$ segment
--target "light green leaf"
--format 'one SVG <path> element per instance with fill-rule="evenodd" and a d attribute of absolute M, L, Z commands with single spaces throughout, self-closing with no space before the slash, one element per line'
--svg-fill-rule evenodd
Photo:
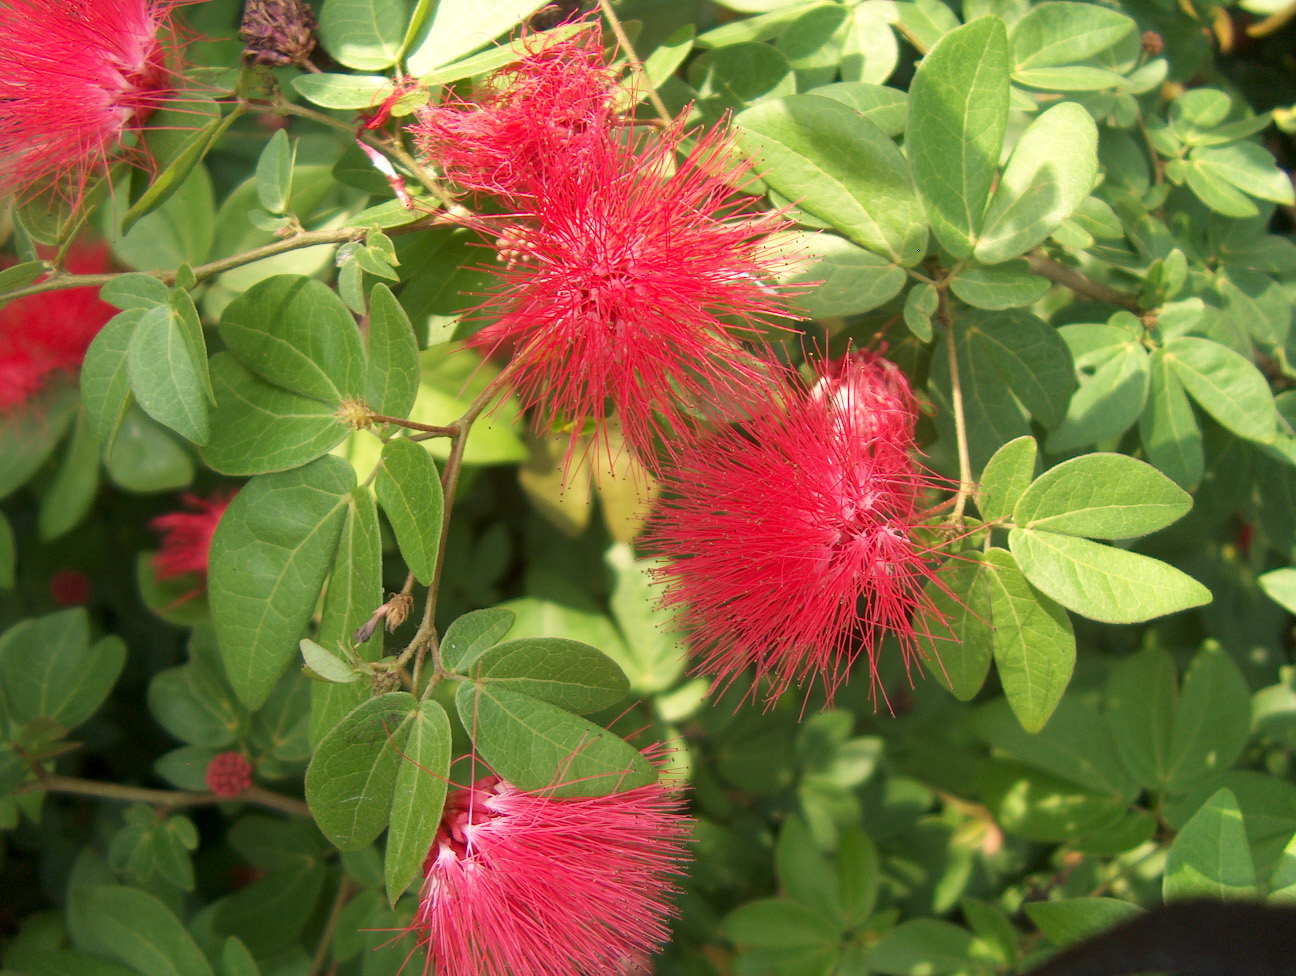
<path fill-rule="evenodd" d="M 108 450 L 105 466 L 113 483 L 129 491 L 147 493 L 177 489 L 192 483 L 194 476 L 194 462 L 177 437 L 147 416 L 143 411 L 132 405 L 124 417 L 117 436 Z"/>
<path fill-rule="evenodd" d="M 143 313 L 143 309 L 133 309 L 115 316 L 98 332 L 86 352 L 81 371 L 81 392 L 87 418 L 99 439 L 110 446 L 126 414 L 131 401 L 131 391 L 128 366 L 129 349 L 134 330 Z"/>
<path fill-rule="evenodd" d="M 612 588 L 609 603 L 613 618 L 624 640 L 624 645 L 600 643 L 599 647 L 616 660 L 638 694 L 645 695 L 662 692 L 674 686 L 687 665 L 687 649 L 671 612 L 658 606 L 656 589 L 652 582 L 653 569 L 662 565 L 661 560 L 636 559 L 634 551 L 628 544 L 616 543 L 604 553 L 604 562 L 612 575 Z"/>
<path fill-rule="evenodd" d="M 963 702 L 972 699 L 982 687 L 989 670 L 995 639 L 991 606 L 992 585 L 989 578 L 996 570 L 987 566 L 974 554 L 960 554 L 947 560 L 925 589 L 933 618 L 943 623 L 930 623 L 918 638 L 929 659 L 928 668 L 933 677 Z"/>
<path fill-rule="evenodd" d="M 297 75 L 291 79 L 292 87 L 307 100 L 323 108 L 349 110 L 374 109 L 392 89 L 390 79 L 381 75 L 365 75 L 318 73 Z"/>
<path fill-rule="evenodd" d="M 290 143 L 286 130 L 280 128 L 270 138 L 258 159 L 255 178 L 257 195 L 262 208 L 271 214 L 283 214 L 287 212 L 291 190 L 292 177 L 295 158 L 295 148 Z"/>
<path fill-rule="evenodd" d="M 1050 91 L 1097 91 L 1105 89 L 1125 87 L 1126 77 L 1108 69 L 1084 65 L 1070 65 L 1061 67 L 1021 68 L 1012 71 L 1012 81 L 1019 85 Z"/>
<path fill-rule="evenodd" d="M 1181 830 L 1170 847 L 1167 857 L 1162 893 L 1167 900 L 1207 897 L 1221 899 L 1254 897 L 1256 892 L 1254 866 L 1237 800 L 1231 791 L 1222 788 L 1206 802 Z"/>
<path fill-rule="evenodd" d="M 700 105 L 710 117 L 718 119 L 724 112 L 737 112 L 759 101 L 795 94 L 798 82 L 787 59 L 777 48 L 761 43 L 739 43 L 703 53 L 690 68 L 690 78 L 699 95 Z"/>
<path fill-rule="evenodd" d="M 1024 575 L 1038 589 L 1067 608 L 1093 620 L 1111 623 L 1134 623 L 1208 603 L 1211 599 L 1210 591 L 1184 572 L 1150 557 L 1076 537 L 1013 528 L 1008 543 Z"/>
<path fill-rule="evenodd" d="M 1023 906 L 1027 915 L 1050 940 L 1060 946 L 1066 946 L 1102 932 L 1142 912 L 1140 907 L 1132 903 L 1111 898 L 1093 897 L 1029 902 Z"/>
<path fill-rule="evenodd" d="M 1296 567 L 1285 567 L 1261 575 L 1257 580 L 1262 590 L 1272 599 L 1291 613 L 1296 614 Z"/>
<path fill-rule="evenodd" d="M 983 471 L 976 500 L 978 508 L 985 522 L 995 522 L 1009 517 L 1022 494 L 1034 479 L 1038 454 L 1037 444 L 1032 436 L 1025 435 L 1009 441 L 999 448 L 986 465 Z"/>
<path fill-rule="evenodd" d="M 997 169 L 1008 118 L 1009 76 L 1007 34 L 1002 20 L 986 16 L 946 34 L 921 62 L 911 85 L 909 123 L 905 142 L 914 180 L 922 196 L 928 220 L 937 239 L 955 258 L 970 258 Z"/>
<path fill-rule="evenodd" d="M 908 112 L 908 97 L 904 91 L 879 84 L 862 81 L 846 81 L 818 87 L 807 93 L 834 99 L 849 105 L 888 135 L 894 137 L 902 135 L 906 131 Z"/>
<path fill-rule="evenodd" d="M 321 401 L 306 398 L 271 385 L 250 372 L 229 353 L 223 352 L 212 357 L 211 366 L 217 405 L 211 416 L 211 436 L 200 452 L 202 459 L 216 471 L 227 474 L 251 475 L 294 468 L 320 457 L 339 444 L 350 431 L 335 417 L 335 407 Z"/>
<path fill-rule="evenodd" d="M 378 282 L 370 294 L 368 343 L 369 347 L 368 376 L 366 394 L 369 404 L 374 410 L 389 416 L 404 417 L 411 408 L 417 395 L 419 376 L 418 348 L 411 322 L 387 285 Z"/>
<path fill-rule="evenodd" d="M 153 896 L 137 888 L 115 885 L 73 885 L 69 892 L 68 925 L 74 942 L 78 948 L 119 961 L 146 976 L 212 976 L 213 972 L 204 954 L 182 924 L 165 904 Z"/>
<path fill-rule="evenodd" d="M 984 561 L 990 569 L 990 622 L 993 627 L 993 648 L 996 666 L 1008 702 L 1021 725 L 1029 732 L 1037 732 L 1048 722 L 1070 680 L 1075 660 L 1075 638 L 1069 617 L 1061 607 L 1029 585 L 1012 556 L 1004 549 L 990 548 L 984 555 Z"/>
<path fill-rule="evenodd" d="M 309 639 L 301 639 L 299 645 L 305 665 L 311 673 L 310 677 L 317 677 L 327 682 L 343 684 L 354 682 L 361 678 L 361 673 L 353 666 L 319 644 Z"/>
<path fill-rule="evenodd" d="M 425 75 L 433 69 L 450 63 L 485 46 L 493 39 L 514 28 L 543 5 L 546 0 L 439 0 L 409 47 L 407 61 L 409 73 L 418 76 Z"/>
<path fill-rule="evenodd" d="M 203 392 L 202 374 L 175 314 L 168 305 L 159 305 L 141 312 L 130 339 L 127 360 L 127 369 L 132 393 L 143 410 L 156 420 L 198 445 L 206 444 L 210 435 L 208 404 Z"/>
<path fill-rule="evenodd" d="M 1081 381 L 1079 388 L 1072 397 L 1065 416 L 1046 439 L 1046 449 L 1052 453 L 1066 452 L 1120 435 L 1140 417 L 1146 406 L 1150 372 L 1150 358 L 1145 348 L 1135 340 L 1112 348 L 1106 358 L 1091 375 Z"/>
<path fill-rule="evenodd" d="M 456 692 L 456 705 L 462 725 L 469 730 L 478 753 L 495 772 L 521 790 L 545 791 L 546 795 L 557 797 L 600 796 L 641 786 L 656 781 L 657 773 L 650 762 L 625 741 L 608 731 L 549 703 L 488 683 L 476 684 L 464 682 Z"/>
<path fill-rule="evenodd" d="M 1126 539 L 1148 534 L 1173 523 L 1189 511 L 1192 505 L 1191 497 L 1153 467 L 1128 455 L 1103 453 L 1086 455 L 1068 460 L 1050 469 L 1033 482 L 1017 501 L 1012 518 L 1020 528 L 1107 539 Z"/>
<path fill-rule="evenodd" d="M 305 796 L 321 832 L 340 850 L 357 850 L 370 844 L 388 824 L 398 773 L 403 761 L 400 754 L 416 717 L 422 714 L 413 696 L 405 692 L 392 692 L 365 700 L 350 713 L 320 741 L 306 773 Z"/>
<path fill-rule="evenodd" d="M 1032 305 L 1043 297 L 1050 285 L 1046 279 L 1030 273 L 1025 261 L 1014 261 L 987 268 L 971 268 L 956 275 L 949 282 L 951 290 L 959 299 L 977 308 L 989 310 L 1000 310 Z"/>
<path fill-rule="evenodd" d="M 363 71 L 383 70 L 394 64 L 399 54 L 409 11 L 405 0 L 326 0 L 319 17 L 319 37 L 328 52 L 340 63 L 347 67 Z"/>
<path fill-rule="evenodd" d="M 1088 197 L 1097 177 L 1097 127 L 1088 112 L 1075 102 L 1063 102 L 1042 113 L 1022 134 L 1001 176 L 982 224 L 984 229 L 974 249 L 979 262 L 992 265 L 1019 256 L 1047 238 Z M 1066 154 L 1056 152 L 1059 145 L 1068 145 Z"/>
<path fill-rule="evenodd" d="M 506 635 L 516 620 L 516 616 L 512 611 L 501 608 L 486 608 L 470 612 L 456 619 L 446 630 L 441 642 L 442 665 L 449 671 L 465 674 L 468 666 Z"/>
<path fill-rule="evenodd" d="M 157 305 L 165 305 L 169 303 L 171 290 L 154 275 L 142 273 L 130 273 L 115 278 L 100 287 L 100 298 L 122 310 L 139 309 L 147 309 Z"/>
<path fill-rule="evenodd" d="M 391 523 L 401 552 L 410 570 L 421 583 L 429 584 L 434 576 L 441 538 L 443 501 L 441 481 L 434 462 L 421 445 L 405 438 L 394 438 L 383 445 L 381 466 L 375 484 L 378 500 Z"/>
<path fill-rule="evenodd" d="M 1250 142 L 1235 142 L 1227 145 L 1195 148 L 1189 158 L 1193 168 L 1224 181 L 1253 197 L 1288 205 L 1296 201 L 1289 176 L 1279 169 L 1272 155 L 1261 146 Z"/>
<path fill-rule="evenodd" d="M 629 693 L 629 684 L 620 667 L 609 657 L 590 645 L 562 638 L 523 638 L 492 646 L 476 657 L 468 671 L 474 681 L 520 693 L 576 713 L 588 713 L 619 703 Z"/>
<path fill-rule="evenodd" d="M 938 919 L 921 918 L 904 922 L 892 929 L 873 945 L 868 957 L 869 971 L 895 976 L 953 976 L 973 968 L 976 954 L 973 935 L 965 929 Z"/>
<path fill-rule="evenodd" d="M 1120 12 L 1092 4 L 1075 2 L 1046 2 L 1034 6 L 1013 28 L 1011 39 L 1014 64 L 1017 69 L 1075 64 L 1088 59 L 1109 48 L 1136 29 L 1134 20 Z"/>
<path fill-rule="evenodd" d="M 72 530 L 83 518 L 94 501 L 99 485 L 101 443 L 93 431 L 84 411 L 78 410 L 73 430 L 57 473 L 41 496 L 38 523 L 40 538 L 45 541 L 55 539 Z"/>
<path fill-rule="evenodd" d="M 1184 489 L 1191 491 L 1199 484 L 1204 472 L 1204 453 L 1201 431 L 1182 385 L 1171 363 L 1166 358 L 1162 349 L 1151 354 L 1150 385 L 1146 408 L 1140 420 L 1140 437 L 1149 460 Z"/>
<path fill-rule="evenodd" d="M 804 234 L 788 249 L 796 265 L 779 283 L 789 285 L 812 284 L 808 289 L 795 288 L 790 292 L 792 304 L 811 318 L 825 318 L 863 313 L 886 303 L 898 294 L 907 280 L 904 270 L 889 260 L 833 234 Z"/>
<path fill-rule="evenodd" d="M 1021 309 L 1010 309 L 994 314 L 981 311 L 963 313 L 959 318 L 978 357 L 988 357 L 1007 385 L 1032 415 L 1046 425 L 1052 425 L 1061 420 L 1075 386 L 1073 361 L 1070 352 L 1056 330 L 1034 314 Z"/>
<path fill-rule="evenodd" d="M 1186 182 L 1190 190 L 1211 209 L 1223 215 L 1238 218 L 1249 218 L 1257 215 L 1260 211 L 1252 199 L 1237 189 L 1227 180 L 1222 177 L 1216 168 L 1202 164 L 1192 158 L 1186 166 Z"/>
<path fill-rule="evenodd" d="M 741 113 L 734 121 L 742 128 L 738 138 L 746 151 L 755 159 L 765 181 L 808 212 L 827 221 L 850 238 L 906 267 L 924 258 L 927 233 L 924 215 L 905 158 L 893 142 L 879 129 L 841 102 L 812 95 L 794 95 L 760 104 Z"/>
<path fill-rule="evenodd" d="M 355 471 L 340 458 L 323 457 L 302 468 L 252 479 L 235 497 L 219 523 L 211 547 L 208 593 L 215 627 L 230 681 L 243 702 L 253 709 L 262 704 L 297 650 L 298 641 L 313 611 L 335 554 L 351 492 L 355 487 Z"/>
<path fill-rule="evenodd" d="M 424 700 L 412 715 L 402 751 L 404 755 L 396 773 L 385 855 L 385 876 L 388 899 L 393 905 L 420 873 L 440 823 L 450 769 L 452 737 L 448 716 L 440 704 L 432 700 Z"/>
<path fill-rule="evenodd" d="M 1174 661 L 1165 649 L 1150 647 L 1116 663 L 1107 679 L 1105 704 L 1107 719 L 1114 743 L 1123 762 L 1144 788 L 1159 791 L 1165 788 L 1171 748 L 1171 741 L 1179 705 L 1179 691 Z"/>
<path fill-rule="evenodd" d="M 936 312 L 939 302 L 939 296 L 934 286 L 926 283 L 919 283 L 914 285 L 906 296 L 903 312 L 904 321 L 909 330 L 922 342 L 930 341 L 933 334 L 931 316 Z"/>
<path fill-rule="evenodd" d="M 1240 437 L 1262 443 L 1269 443 L 1274 439 L 1276 419 L 1272 393 L 1266 379 L 1254 365 L 1232 350 L 1216 342 L 1194 336 L 1182 336 L 1171 340 L 1164 346 L 1164 354 L 1190 396 L 1219 423 Z"/>
<path fill-rule="evenodd" d="M 262 379 L 283 389 L 336 407 L 344 398 L 364 396 L 366 384 L 366 367 L 359 332 L 351 315 L 335 292 L 317 280 L 298 275 L 277 275 L 257 283 L 229 304 L 222 315 L 219 330 L 230 352 L 248 369 Z"/>

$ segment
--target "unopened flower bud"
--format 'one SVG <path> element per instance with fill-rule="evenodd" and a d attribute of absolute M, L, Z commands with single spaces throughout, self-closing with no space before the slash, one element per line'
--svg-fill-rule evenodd
<path fill-rule="evenodd" d="M 205 778 L 208 788 L 220 797 L 235 798 L 252 786 L 252 767 L 248 758 L 240 752 L 230 751 L 216 755 L 209 763 Z"/>
<path fill-rule="evenodd" d="M 310 5 L 301 0 L 247 0 L 239 30 L 239 38 L 245 42 L 244 59 L 250 63 L 274 66 L 281 66 L 306 63 L 315 49 L 317 22 Z"/>

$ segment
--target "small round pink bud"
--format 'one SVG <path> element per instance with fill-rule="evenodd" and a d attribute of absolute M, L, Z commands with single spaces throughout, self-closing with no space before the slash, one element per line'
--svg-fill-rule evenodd
<path fill-rule="evenodd" d="M 208 788 L 220 797 L 232 798 L 238 796 L 252 786 L 252 767 L 248 758 L 240 752 L 230 751 L 216 755 L 209 763 L 205 777 Z"/>

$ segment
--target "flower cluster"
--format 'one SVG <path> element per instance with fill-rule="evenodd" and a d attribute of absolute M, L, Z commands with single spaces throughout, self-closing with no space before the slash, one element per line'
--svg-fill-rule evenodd
<path fill-rule="evenodd" d="M 689 826 L 680 798 L 662 782 L 600 797 L 561 799 L 517 789 L 493 774 L 449 795 L 438 832 L 426 860 L 419 909 L 411 927 L 428 951 L 429 969 L 441 976 L 576 976 L 623 971 L 657 950 L 667 939 L 673 887 L 670 878 L 680 872 Z"/>
<path fill-rule="evenodd" d="M 794 387 L 745 425 L 682 445 L 663 479 L 668 493 L 649 524 L 650 545 L 672 560 L 659 572 L 667 587 L 663 602 L 674 609 L 703 661 L 698 669 L 715 675 L 717 685 L 726 685 L 750 667 L 759 679 L 768 678 L 771 700 L 796 682 L 821 680 L 829 699 L 862 652 L 876 682 L 878 646 L 888 633 L 898 637 L 907 665 L 923 655 L 920 639 L 941 623 L 924 589 L 936 573 L 931 551 L 914 533 L 924 517 L 924 495 L 937 481 L 911 460 L 916 404 L 903 372 L 881 357 L 864 351 L 821 366 L 819 380 L 812 388 Z"/>
<path fill-rule="evenodd" d="M 240 795 L 253 785 L 253 768 L 247 756 L 238 751 L 227 751 L 216 755 L 210 760 L 205 775 L 205 782 L 209 789 L 218 796 L 225 798 L 234 798 Z"/>
<path fill-rule="evenodd" d="M 22 196 L 54 185 L 76 202 L 94 173 L 104 171 L 126 135 L 173 93 L 168 22 L 175 0 L 0 0 L 0 194 L 14 193 Z"/>
<path fill-rule="evenodd" d="M 592 24 L 570 39 L 544 45 L 508 68 L 473 102 L 454 101 L 423 111 L 413 129 L 425 153 L 464 188 L 493 195 L 509 212 L 467 220 L 492 236 L 506 265 L 501 289 L 482 306 L 497 321 L 474 337 L 478 346 L 513 353 L 508 376 L 539 430 L 572 430 L 568 461 L 580 435 L 591 427 L 602 436 L 615 412 L 627 443 L 643 458 L 651 460 L 658 440 L 696 430 L 698 414 L 738 418 L 751 412 L 776 371 L 761 342 L 766 326 L 787 307 L 768 281 L 787 263 L 775 236 L 789 225 L 784 215 L 758 212 L 733 190 L 750 176 L 750 168 L 723 130 L 689 134 L 678 121 L 663 128 L 635 129 L 615 113 L 615 78 L 602 64 L 602 33 Z"/>
<path fill-rule="evenodd" d="M 38 293 L 0 307 L 0 415 L 11 413 L 26 404 L 46 387 L 54 377 L 73 373 L 78 369 L 93 338 L 117 310 L 100 299 L 97 287 L 83 287 Z M 66 271 L 76 274 L 100 273 L 109 270 L 109 252 L 105 245 L 78 244 L 69 253 L 65 262 Z M 0 101 L 0 115 L 5 110 Z"/>
<path fill-rule="evenodd" d="M 236 492 L 217 492 L 208 498 L 188 493 L 181 496 L 182 502 L 189 511 L 179 511 L 156 517 L 150 523 L 151 527 L 162 534 L 162 546 L 153 561 L 157 579 L 164 580 L 191 575 L 198 576 L 205 583 L 212 540 L 218 524 Z"/>

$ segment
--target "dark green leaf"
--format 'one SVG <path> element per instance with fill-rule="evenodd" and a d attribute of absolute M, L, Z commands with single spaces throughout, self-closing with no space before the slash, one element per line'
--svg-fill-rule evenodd
<path fill-rule="evenodd" d="M 599 796 L 652 783 L 658 777 L 655 768 L 638 751 L 614 734 L 556 706 L 486 682 L 480 685 L 464 682 L 456 692 L 456 704 L 461 722 L 469 730 L 479 754 L 499 775 L 521 790 L 542 791 L 555 797 Z"/>
<path fill-rule="evenodd" d="M 320 741 L 306 773 L 306 799 L 322 833 L 341 850 L 355 850 L 369 845 L 387 826 L 393 800 L 393 790 L 403 761 L 400 754 L 419 709 L 414 697 L 405 692 L 393 692 L 366 700 L 354 709 Z"/>
<path fill-rule="evenodd" d="M 93 431 L 84 411 L 78 411 L 74 428 L 57 474 L 41 497 L 38 525 L 41 539 L 48 541 L 59 537 L 74 529 L 86 514 L 94 500 L 99 486 L 99 478 L 101 443 Z"/>
<path fill-rule="evenodd" d="M 1113 741 L 1123 762 L 1145 789 L 1164 790 L 1179 697 L 1174 661 L 1165 650 L 1151 647 L 1116 663 L 1109 676 L 1106 687 L 1106 714 Z"/>
<path fill-rule="evenodd" d="M 950 279 L 950 288 L 957 297 L 968 304 L 977 308 L 989 310 L 999 310 L 1032 305 L 1043 297 L 1050 286 L 1047 280 L 1028 271 L 1025 262 L 1014 261 L 988 268 L 971 268 L 956 275 Z"/>
<path fill-rule="evenodd" d="M 1145 348 L 1134 338 L 1123 345 L 1111 348 L 1106 358 L 1091 376 L 1082 380 L 1079 389 L 1071 399 L 1065 418 L 1052 432 L 1046 442 L 1046 449 L 1054 453 L 1069 451 L 1120 435 L 1138 419 L 1145 409 L 1150 376 L 1150 358 Z"/>
<path fill-rule="evenodd" d="M 435 464 L 425 448 L 420 444 L 404 438 L 394 438 L 383 445 L 382 464 L 375 483 L 377 497 L 393 528 L 402 554 L 410 570 L 421 583 L 430 584 L 435 572 L 441 537 L 443 500 L 441 482 Z"/>
<path fill-rule="evenodd" d="M 944 623 L 929 625 L 919 641 L 931 660 L 928 666 L 932 676 L 962 701 L 971 700 L 981 688 L 989 669 L 995 637 L 991 622 L 993 616 L 991 607 L 992 585 L 989 578 L 996 572 L 974 555 L 961 554 L 948 559 L 937 576 L 926 587 L 926 595 L 934 612 L 934 619 Z"/>
<path fill-rule="evenodd" d="M 203 393 L 200 368 L 169 305 L 158 305 L 142 312 L 130 338 L 127 360 L 127 369 L 132 393 L 143 410 L 156 420 L 197 444 L 205 444 L 210 436 L 208 405 Z"/>
<path fill-rule="evenodd" d="M 388 416 L 405 417 L 412 406 L 417 394 L 419 378 L 418 348 L 412 325 L 403 308 L 386 285 L 379 282 L 373 289 L 370 296 L 368 344 L 369 348 L 368 377 L 366 393 L 370 407 Z"/>
<path fill-rule="evenodd" d="M 0 415 L 0 500 L 26 483 L 49 457 L 62 438 L 75 415 L 76 397 L 72 390 L 60 385 L 29 401 L 22 407 Z"/>
<path fill-rule="evenodd" d="M 1059 946 L 1066 946 L 1096 934 L 1141 913 L 1139 906 L 1115 899 L 1094 897 L 1030 902 L 1024 906 L 1027 915 L 1052 942 Z"/>
<path fill-rule="evenodd" d="M 935 919 L 915 919 L 903 923 L 885 934 L 873 947 L 868 956 L 868 964 L 871 971 L 892 976 L 949 976 L 966 971 L 974 966 L 974 938 L 970 932 L 953 924 Z"/>
<path fill-rule="evenodd" d="M 580 642 L 559 638 L 524 638 L 495 645 L 478 655 L 468 670 L 475 682 L 488 683 L 494 688 L 505 688 L 577 713 L 589 713 L 615 704 L 623 699 L 629 691 L 629 684 L 620 667 L 598 649 Z"/>
<path fill-rule="evenodd" d="M 1009 71 L 1007 34 L 1002 20 L 988 16 L 946 34 L 921 62 L 911 85 L 909 125 L 906 140 L 907 153 L 934 235 L 955 258 L 971 257 L 997 169 L 1007 123 L 1009 96 Z"/>
<path fill-rule="evenodd" d="M 262 207 L 271 214 L 286 214 L 290 196 L 295 150 L 289 141 L 286 130 L 280 128 L 269 139 L 258 160 L 256 170 L 256 186 L 258 199 Z"/>
<path fill-rule="evenodd" d="M 506 635 L 513 626 L 517 616 L 511 611 L 501 608 L 487 608 L 467 613 L 453 621 L 447 629 L 441 641 L 442 666 L 451 672 L 466 673 L 469 665 Z"/>
<path fill-rule="evenodd" d="M 1251 725 L 1249 688 L 1239 669 L 1228 654 L 1212 641 L 1206 643 L 1194 658 L 1184 677 L 1165 765 L 1165 788 L 1174 793 L 1186 792 L 1208 776 L 1228 770 L 1238 758 L 1248 739 Z"/>
<path fill-rule="evenodd" d="M 403 746 L 403 759 L 396 773 L 385 858 L 385 875 L 388 898 L 393 905 L 420 873 L 439 826 L 449 775 L 452 738 L 448 716 L 436 701 L 427 700 L 420 703 L 409 724 L 409 731 Z"/>
<path fill-rule="evenodd" d="M 127 411 L 105 459 L 109 476 L 118 486 L 130 491 L 145 493 L 177 489 L 193 482 L 195 464 L 178 437 L 132 404 Z"/>
<path fill-rule="evenodd" d="M 344 461 L 330 455 L 299 469 L 255 478 L 243 488 L 222 517 L 213 539 L 210 557 L 209 594 L 213 618 L 229 678 L 241 699 L 251 708 L 259 707 L 297 651 L 298 641 L 313 611 L 336 551 L 351 492 L 355 486 L 354 470 Z"/>
<path fill-rule="evenodd" d="M 40 717 L 55 720 L 70 730 L 89 719 L 108 696 L 127 658 L 124 641 L 114 636 L 105 637 L 91 646 L 89 642 L 89 622 L 84 608 L 74 608 L 45 616 L 24 620 L 0 636 L 0 685 L 8 702 L 10 716 L 19 726 Z"/>
<path fill-rule="evenodd" d="M 87 418 L 99 439 L 110 446 L 127 412 L 131 397 L 130 382 L 128 372 L 128 354 L 134 329 L 143 314 L 143 310 L 131 310 L 115 316 L 98 332 L 87 350 L 81 371 L 81 392 Z"/>
<path fill-rule="evenodd" d="M 831 946 L 841 939 L 840 927 L 821 912 L 784 899 L 766 899 L 746 904 L 732 912 L 723 921 L 724 934 L 733 942 L 740 945 L 781 948 Z"/>
<path fill-rule="evenodd" d="M 116 885 L 75 886 L 71 888 L 68 907 L 69 927 L 75 944 L 83 950 L 109 957 L 133 968 L 145 976 L 213 976 L 210 965 L 198 946 L 175 915 L 158 899 L 139 889 Z"/>

